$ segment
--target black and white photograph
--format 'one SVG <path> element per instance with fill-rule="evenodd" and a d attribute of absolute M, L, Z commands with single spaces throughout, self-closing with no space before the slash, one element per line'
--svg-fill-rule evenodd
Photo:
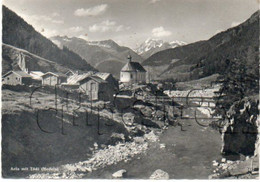
<path fill-rule="evenodd" d="M 260 119 L 259 114 L 259 30 L 260 0 L 1 0 L 2 30 L 1 68 L 2 73 L 1 88 L 1 179 L 36 179 L 139 180 L 232 180 L 243 179 L 259 180 Z"/>

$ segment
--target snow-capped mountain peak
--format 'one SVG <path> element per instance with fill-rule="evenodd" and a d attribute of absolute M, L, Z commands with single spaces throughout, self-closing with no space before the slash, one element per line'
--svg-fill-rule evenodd
<path fill-rule="evenodd" d="M 136 51 L 139 54 L 141 54 L 150 50 L 154 48 L 158 48 L 162 46 L 165 43 L 161 40 L 153 39 L 150 38 L 148 39 L 137 48 Z"/>
<path fill-rule="evenodd" d="M 185 42 L 176 40 L 174 41 L 173 41 L 169 43 L 172 47 L 173 48 L 178 46 L 182 46 L 188 44 Z"/>
<path fill-rule="evenodd" d="M 180 46 L 186 45 L 186 43 L 185 42 L 176 40 L 169 43 L 170 42 L 165 42 L 162 40 L 155 39 L 149 38 L 138 47 L 138 48 L 134 50 L 140 55 L 148 54 L 150 57 L 150 55 L 155 53 L 159 51 L 171 48 L 174 48 Z M 147 57 L 146 55 L 145 57 Z"/>

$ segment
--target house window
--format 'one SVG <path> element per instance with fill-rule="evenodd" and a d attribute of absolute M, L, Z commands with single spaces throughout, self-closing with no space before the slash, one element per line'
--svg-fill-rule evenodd
<path fill-rule="evenodd" d="M 9 80 L 9 77 L 7 77 L 7 80 Z"/>
<path fill-rule="evenodd" d="M 134 75 L 130 74 L 130 78 L 133 78 L 133 76 Z"/>

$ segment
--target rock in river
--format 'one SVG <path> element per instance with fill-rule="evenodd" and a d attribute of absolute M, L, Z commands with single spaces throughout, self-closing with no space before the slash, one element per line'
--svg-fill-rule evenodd
<path fill-rule="evenodd" d="M 166 172 L 160 169 L 158 169 L 155 171 L 154 172 L 150 177 L 150 179 L 157 179 L 164 180 L 169 179 L 169 174 Z"/>
<path fill-rule="evenodd" d="M 124 174 L 125 172 L 126 174 L 126 170 L 124 169 L 122 169 L 112 174 L 113 178 L 122 178 Z"/>

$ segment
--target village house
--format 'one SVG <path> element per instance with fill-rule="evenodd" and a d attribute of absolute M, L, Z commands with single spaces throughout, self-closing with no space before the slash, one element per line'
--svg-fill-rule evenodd
<path fill-rule="evenodd" d="M 106 80 L 109 84 L 109 85 L 113 87 L 115 91 L 118 91 L 119 90 L 119 86 L 118 81 L 114 78 L 112 74 L 109 73 L 97 72 L 93 74 L 95 75 L 93 76 L 96 76 L 104 80 L 105 82 Z"/>
<path fill-rule="evenodd" d="M 61 86 L 66 89 L 78 89 L 85 94 L 88 95 L 90 100 L 110 100 L 114 97 L 113 96 L 119 89 L 118 81 L 109 73 L 105 73 L 89 71 L 89 72 L 82 74 L 77 74 L 77 73 L 68 78 L 66 83 L 62 83 Z"/>
<path fill-rule="evenodd" d="M 67 81 L 67 77 L 66 75 L 61 73 L 48 72 L 43 75 L 42 76 L 42 85 L 48 85 L 52 86 L 59 85 L 62 83 L 66 82 Z"/>
<path fill-rule="evenodd" d="M 120 76 L 120 82 L 124 84 L 124 85 L 128 85 L 136 83 L 145 83 L 146 81 L 146 71 L 141 64 L 137 62 L 133 62 L 131 56 L 128 56 L 128 61 L 126 65 L 121 69 Z"/>
<path fill-rule="evenodd" d="M 72 70 L 68 70 L 65 74 L 68 78 L 69 77 L 75 74 Z"/>
<path fill-rule="evenodd" d="M 3 84 L 12 85 L 28 85 L 32 84 L 32 77 L 30 75 L 23 71 L 9 71 L 9 72 L 3 75 L 2 78 L 2 82 Z"/>
<path fill-rule="evenodd" d="M 28 85 L 32 84 L 32 77 L 28 74 L 23 71 L 9 71 L 9 72 L 3 75 L 2 78 L 2 83 L 8 85 Z"/>
<path fill-rule="evenodd" d="M 37 85 L 41 85 L 42 83 L 42 76 L 45 74 L 43 72 L 39 71 L 30 71 L 29 75 L 32 77 L 32 83 Z"/>
<path fill-rule="evenodd" d="M 81 74 L 76 73 L 71 76 L 67 78 L 67 82 L 62 83 L 61 85 L 63 88 L 72 89 L 78 89 L 80 85 L 79 81 L 80 81 L 85 78 L 94 74 L 94 72 L 90 71 L 89 72 Z"/>

